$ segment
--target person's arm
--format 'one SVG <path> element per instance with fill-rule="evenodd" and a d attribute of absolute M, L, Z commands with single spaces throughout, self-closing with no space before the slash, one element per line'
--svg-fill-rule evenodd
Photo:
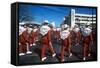
<path fill-rule="evenodd" d="M 21 45 L 20 41 L 19 44 L 20 45 Z"/>
<path fill-rule="evenodd" d="M 48 34 L 48 41 L 52 42 L 51 41 L 51 31 L 49 29 Z"/>
<path fill-rule="evenodd" d="M 49 45 L 53 48 L 51 41 L 51 30 L 49 30 L 48 33 L 48 37 Z"/>
<path fill-rule="evenodd" d="M 81 38 L 81 34 L 79 30 L 78 35 L 79 33 L 79 40 Z"/>
<path fill-rule="evenodd" d="M 30 38 L 33 38 L 32 32 L 34 31 L 32 31 L 30 34 Z"/>

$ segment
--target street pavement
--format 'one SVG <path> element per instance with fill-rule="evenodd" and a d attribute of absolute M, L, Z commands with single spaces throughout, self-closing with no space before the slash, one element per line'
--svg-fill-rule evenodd
<path fill-rule="evenodd" d="M 41 45 L 38 41 L 36 46 L 31 46 L 31 49 L 30 49 L 32 52 L 32 54 L 27 54 L 23 56 L 19 56 L 19 64 L 21 65 L 25 64 L 23 65 L 27 64 L 25 65 L 30 64 L 34 64 L 49 63 L 61 63 L 60 60 L 61 46 L 61 40 L 58 41 L 52 40 L 52 42 L 54 49 L 56 53 L 56 56 L 54 57 L 52 57 L 50 52 L 48 48 L 46 48 L 46 55 L 47 59 L 46 60 L 42 62 L 41 59 Z M 63 62 L 80 62 L 85 61 L 81 58 L 83 58 L 83 45 L 81 41 L 80 45 L 76 46 L 75 45 L 71 45 L 71 49 L 72 55 L 69 59 L 67 52 L 65 50 L 65 56 L 64 54 L 65 61 Z M 91 49 L 91 56 L 87 57 L 86 61 L 96 61 L 97 59 L 97 47 L 96 42 L 95 40 L 93 45 L 90 45 Z"/>

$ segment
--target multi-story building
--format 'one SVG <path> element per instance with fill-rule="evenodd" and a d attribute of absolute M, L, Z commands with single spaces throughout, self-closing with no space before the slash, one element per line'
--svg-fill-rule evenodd
<path fill-rule="evenodd" d="M 90 14 L 83 14 L 77 13 L 76 14 L 75 9 L 71 9 L 71 10 L 70 14 L 65 17 L 64 23 L 66 23 L 72 27 L 76 24 L 80 25 L 83 24 L 96 24 L 96 15 Z"/>

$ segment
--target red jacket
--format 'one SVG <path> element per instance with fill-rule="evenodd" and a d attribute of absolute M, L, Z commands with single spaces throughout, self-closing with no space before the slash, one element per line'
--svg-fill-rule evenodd
<path fill-rule="evenodd" d="M 19 37 L 19 42 L 23 44 L 27 43 L 26 42 L 30 43 L 29 42 L 27 31 L 24 31 Z"/>

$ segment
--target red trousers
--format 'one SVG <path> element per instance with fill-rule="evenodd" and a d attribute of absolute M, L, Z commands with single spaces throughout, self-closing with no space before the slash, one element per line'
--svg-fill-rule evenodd
<path fill-rule="evenodd" d="M 54 50 L 52 45 L 51 42 L 46 42 L 48 43 L 42 43 L 42 49 L 41 54 L 41 58 L 44 58 L 45 57 L 45 53 L 46 45 L 48 47 L 52 54 L 54 54 Z"/>
<path fill-rule="evenodd" d="M 31 32 L 30 35 L 32 40 L 31 43 L 36 43 L 36 42 L 38 39 L 38 32 Z"/>
<path fill-rule="evenodd" d="M 30 48 L 30 40 L 27 36 L 27 32 L 25 32 L 27 31 L 23 32 L 23 34 L 19 36 L 19 44 L 20 42 L 19 49 L 19 53 L 25 53 L 27 49 L 28 51 Z M 26 45 L 26 43 L 27 43 L 27 44 Z"/>
<path fill-rule="evenodd" d="M 22 44 L 22 42 L 19 46 L 19 53 L 25 53 L 26 51 L 25 44 Z"/>
<path fill-rule="evenodd" d="M 24 43 L 20 43 L 19 48 L 19 53 L 26 53 L 24 52 L 29 51 L 30 47 L 30 43 L 25 44 L 27 43 L 26 42 Z"/>
<path fill-rule="evenodd" d="M 61 60 L 64 59 L 64 53 L 66 47 L 68 54 L 69 56 L 71 52 L 70 45 L 71 41 L 70 43 L 70 38 L 69 37 L 64 40 L 62 40 L 61 51 Z"/>
<path fill-rule="evenodd" d="M 77 32 L 74 32 L 75 44 L 79 43 L 79 32 L 75 33 Z"/>
<path fill-rule="evenodd" d="M 90 52 L 90 43 L 91 41 L 90 36 L 86 36 L 88 37 L 84 37 L 83 44 L 83 57 L 86 57 Z"/>
<path fill-rule="evenodd" d="M 38 36 L 36 35 L 34 35 L 33 39 L 33 43 L 36 43 L 37 39 L 38 41 Z"/>
<path fill-rule="evenodd" d="M 20 42 L 19 47 L 19 53 L 25 53 L 26 52 L 25 43 L 26 42 L 22 34 L 21 36 L 20 34 L 19 39 L 19 44 Z"/>

